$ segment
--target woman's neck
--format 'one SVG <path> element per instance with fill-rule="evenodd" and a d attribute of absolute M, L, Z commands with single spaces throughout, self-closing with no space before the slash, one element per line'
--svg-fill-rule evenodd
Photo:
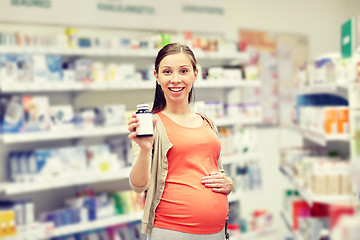
<path fill-rule="evenodd" d="M 173 105 L 169 104 L 170 105 L 167 105 L 163 111 L 165 114 L 178 115 L 185 115 L 192 114 L 193 112 L 189 105 L 190 104 L 188 104 L 181 106 L 177 105 Z"/>

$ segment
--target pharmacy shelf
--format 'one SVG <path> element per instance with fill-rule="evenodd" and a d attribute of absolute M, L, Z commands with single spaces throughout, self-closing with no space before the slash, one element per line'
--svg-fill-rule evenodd
<path fill-rule="evenodd" d="M 56 228 L 55 228 L 51 237 L 57 237 L 86 231 L 99 229 L 108 227 L 120 224 L 132 222 L 136 221 L 140 221 L 142 218 L 143 212 L 138 212 L 136 213 L 135 213 L 120 215 L 115 216 L 102 219 L 99 219 L 95 221 L 79 224 L 70 225 L 62 227 Z"/>
<path fill-rule="evenodd" d="M 329 94 L 333 94 L 341 96 L 345 98 L 346 100 L 348 97 L 348 86 L 344 83 L 340 83 L 334 82 L 332 83 L 321 83 L 306 87 L 300 87 L 298 91 L 297 90 L 298 95 L 318 94 L 324 94 L 322 93 Z"/>
<path fill-rule="evenodd" d="M 222 118 L 218 118 L 214 119 L 218 127 L 224 126 L 239 125 L 255 125 L 260 124 L 262 123 L 262 119 L 261 117 L 255 118 L 242 119 L 238 117 L 226 117 Z"/>
<path fill-rule="evenodd" d="M 255 231 L 253 231 L 239 235 L 234 235 L 230 236 L 230 239 L 233 240 L 246 240 L 257 239 L 257 238 L 266 236 L 274 233 L 277 231 L 275 227 L 271 226 L 272 227 L 267 227 L 261 230 Z"/>
<path fill-rule="evenodd" d="M 350 140 L 349 134 L 336 134 L 328 135 L 323 133 L 319 133 L 314 131 L 302 129 L 300 127 L 300 131 L 303 136 L 304 137 L 322 146 L 326 146 L 327 142 L 332 142 L 336 141 L 347 142 Z"/>
<path fill-rule="evenodd" d="M 128 80 L 130 81 L 125 81 L 116 83 L 112 82 L 78 83 L 80 82 L 66 83 L 59 82 L 57 83 L 47 83 L 49 82 L 41 83 L 22 83 L 10 82 L 10 83 L 3 81 L 1 88 L 1 92 L 6 93 L 14 93 L 37 92 L 58 92 L 81 91 L 105 91 L 138 90 L 147 89 L 151 90 L 155 89 L 155 82 L 150 80 L 136 81 L 132 81 Z M 245 80 L 232 80 L 232 81 L 217 79 L 219 80 L 202 80 L 196 83 L 196 88 L 226 88 L 249 87 L 260 87 L 260 80 L 253 80 L 249 81 Z"/>
<path fill-rule="evenodd" d="M 222 156 L 222 160 L 221 158 L 223 165 L 224 165 L 236 163 L 240 163 L 245 162 L 251 160 L 259 160 L 261 157 L 262 156 L 258 153 L 237 153 L 239 154 L 235 154 L 226 156 Z"/>
<path fill-rule="evenodd" d="M 58 237 L 77 233 L 82 232 L 104 228 L 120 224 L 132 222 L 141 220 L 143 212 L 137 212 L 128 214 L 118 215 L 111 217 L 100 219 L 94 221 L 78 224 L 69 225 L 57 228 L 48 229 L 48 227 L 42 227 L 40 226 L 35 229 L 24 230 L 19 232 L 16 236 L 3 238 L 9 240 L 43 240 L 55 237 Z"/>
<path fill-rule="evenodd" d="M 289 181 L 299 193 L 302 198 L 311 206 L 312 206 L 314 202 L 329 203 L 338 203 L 338 202 L 342 203 L 346 202 L 347 203 L 352 203 L 354 199 L 354 196 L 342 195 L 332 195 L 316 196 L 311 190 L 304 187 L 302 182 L 300 180 L 293 176 L 291 170 L 286 167 L 280 167 L 280 172 L 284 174 L 288 179 Z"/>
<path fill-rule="evenodd" d="M 96 173 L 92 172 L 86 173 L 77 173 L 77 174 L 65 177 L 66 176 L 59 176 L 55 178 L 46 179 L 46 181 L 37 182 L 19 183 L 0 183 L 0 193 L 9 196 L 9 195 L 24 194 L 32 192 L 36 192 L 49 190 L 67 187 L 71 186 L 82 185 L 86 184 L 86 185 L 104 182 L 108 182 L 120 180 L 125 179 L 129 177 L 131 168 L 125 168 L 125 169 L 117 171 L 105 173 Z"/>
<path fill-rule="evenodd" d="M 66 131 L 67 130 L 61 131 L 53 131 L 33 132 L 29 132 L 8 134 L 4 134 L 0 135 L 1 139 L 4 144 L 15 144 L 33 142 L 37 142 L 48 141 L 69 139 L 82 138 L 101 137 L 117 135 L 125 135 L 129 133 L 126 126 L 114 126 L 110 127 L 98 127 L 78 129 L 74 129 Z"/>
<path fill-rule="evenodd" d="M 103 57 L 146 57 L 154 59 L 158 53 L 159 49 L 146 50 L 140 49 L 136 50 L 130 49 L 121 49 L 81 48 L 55 47 L 51 47 L 47 48 L 43 47 L 31 47 L 6 46 L 0 47 L 0 51 L 4 54 L 46 54 L 68 56 L 76 56 Z M 218 60 L 231 59 L 231 60 L 235 59 L 241 61 L 243 64 L 249 60 L 249 54 L 242 52 L 215 52 L 193 51 L 197 59 Z"/>
<path fill-rule="evenodd" d="M 2 238 L 0 236 L 0 239 L 9 240 L 31 240 L 48 239 L 51 237 L 54 230 L 54 224 L 50 222 L 44 223 L 34 222 L 33 224 L 26 226 L 17 226 L 17 233 L 15 236 Z"/>
<path fill-rule="evenodd" d="M 349 142 L 350 140 L 350 135 L 348 134 L 327 134 L 305 129 L 295 125 L 291 126 L 287 126 L 288 129 L 298 132 L 305 138 L 309 140 L 322 146 L 326 146 L 328 142 Z"/>

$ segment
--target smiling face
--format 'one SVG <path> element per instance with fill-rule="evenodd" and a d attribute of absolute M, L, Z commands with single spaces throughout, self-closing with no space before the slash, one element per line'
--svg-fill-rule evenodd
<path fill-rule="evenodd" d="M 193 65 L 188 55 L 184 53 L 180 52 L 181 53 L 172 54 L 167 56 L 162 59 L 159 65 L 158 72 L 155 71 L 154 74 L 158 83 L 163 91 L 167 103 L 179 103 L 188 104 L 188 96 L 196 79 L 198 72 L 197 68 L 194 72 Z"/>

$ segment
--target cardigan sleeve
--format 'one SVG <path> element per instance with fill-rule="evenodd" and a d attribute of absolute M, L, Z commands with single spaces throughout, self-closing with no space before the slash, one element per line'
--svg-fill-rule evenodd
<path fill-rule="evenodd" d="M 149 181 L 143 186 L 137 186 L 132 183 L 131 179 L 129 175 L 129 183 L 132 190 L 138 193 L 144 192 L 148 187 L 149 186 L 150 178 L 149 176 Z M 132 142 L 132 165 L 135 162 L 140 152 L 140 148 L 138 144 L 134 142 Z M 151 153 L 151 159 L 152 157 L 152 151 Z M 148 169 L 151 169 L 151 165 L 150 168 Z"/>

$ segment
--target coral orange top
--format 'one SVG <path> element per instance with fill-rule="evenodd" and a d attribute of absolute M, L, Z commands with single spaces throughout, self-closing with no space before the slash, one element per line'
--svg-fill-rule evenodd
<path fill-rule="evenodd" d="M 197 128 L 190 128 L 184 127 L 176 123 L 161 112 L 158 114 L 164 124 L 169 139 L 173 146 L 167 153 L 168 165 L 168 173 L 165 182 L 165 188 L 160 203 L 156 209 L 154 227 L 195 234 L 212 234 L 221 231 L 225 226 L 225 222 L 228 215 L 228 202 L 226 194 L 213 192 L 211 188 L 205 187 L 201 182 L 201 178 L 209 175 L 209 172 L 218 171 L 217 161 L 219 157 L 221 148 L 220 141 L 218 137 L 206 120 Z"/>

